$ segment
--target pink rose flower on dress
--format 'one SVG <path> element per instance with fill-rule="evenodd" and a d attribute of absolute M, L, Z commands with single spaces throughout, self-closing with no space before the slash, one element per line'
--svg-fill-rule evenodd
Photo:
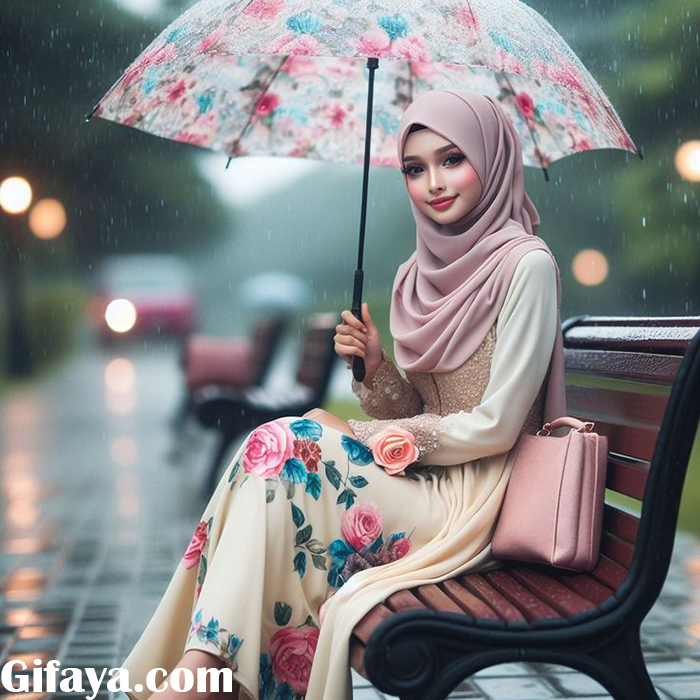
<path fill-rule="evenodd" d="M 243 466 L 246 473 L 252 472 L 264 478 L 270 478 L 279 474 L 287 460 L 293 457 L 293 453 L 295 436 L 286 425 L 278 421 L 271 421 L 260 426 L 251 434 L 243 455 Z"/>
<path fill-rule="evenodd" d="M 398 427 L 389 426 L 369 438 L 368 443 L 376 463 L 384 467 L 388 474 L 405 476 L 404 471 L 407 466 L 417 460 L 419 456 L 419 451 L 415 441 L 415 436 L 410 432 Z"/>
<path fill-rule="evenodd" d="M 270 652 L 273 675 L 281 682 L 286 682 L 294 693 L 305 694 L 317 645 L 319 634 L 319 628 L 311 625 L 306 625 L 299 627 L 284 627 L 276 631 L 270 639 Z"/>
<path fill-rule="evenodd" d="M 191 569 L 199 563 L 201 554 L 206 544 L 208 535 L 208 525 L 207 521 L 200 521 L 182 559 L 182 564 L 185 569 Z"/>
<path fill-rule="evenodd" d="M 381 513 L 376 503 L 372 502 L 367 502 L 354 505 L 343 513 L 341 527 L 341 537 L 358 552 L 364 547 L 373 543 L 381 534 L 383 525 Z"/>

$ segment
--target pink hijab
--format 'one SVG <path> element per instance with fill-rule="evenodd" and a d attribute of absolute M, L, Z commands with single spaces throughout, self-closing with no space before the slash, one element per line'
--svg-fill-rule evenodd
<path fill-rule="evenodd" d="M 542 249 L 549 253 L 556 267 L 558 307 L 561 299 L 561 283 L 556 261 L 544 241 L 536 235 L 540 221 L 537 210 L 525 191 L 521 148 L 517 132 L 498 101 L 488 96 L 464 90 L 432 90 L 420 96 L 409 105 L 400 122 L 397 137 L 398 159 L 402 163 L 405 141 L 412 124 L 424 125 L 459 147 L 476 171 L 482 187 L 480 200 L 463 218 L 451 224 L 440 225 L 420 211 L 411 200 L 411 205 L 416 223 L 416 251 L 398 268 L 393 285 L 390 315 L 390 326 L 397 363 L 408 372 L 448 372 L 460 366 L 476 351 L 499 314 L 518 262 L 529 250 Z M 565 414 L 563 339 L 558 331 L 549 368 L 544 410 L 545 422 Z"/>

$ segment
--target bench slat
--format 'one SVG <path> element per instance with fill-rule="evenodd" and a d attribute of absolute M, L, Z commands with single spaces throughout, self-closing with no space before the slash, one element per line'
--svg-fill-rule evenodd
<path fill-rule="evenodd" d="M 465 589 L 482 599 L 491 607 L 502 620 L 509 621 L 525 621 L 525 617 L 522 612 L 488 582 L 482 573 L 475 573 L 462 576 L 458 579 Z"/>
<path fill-rule="evenodd" d="M 549 575 L 536 571 L 527 567 L 510 568 L 509 573 L 546 604 L 557 611 L 560 615 L 569 616 L 587 609 L 591 609 L 595 607 L 594 603 L 578 594 Z"/>
<path fill-rule="evenodd" d="M 668 395 L 646 394 L 579 386 L 569 384 L 566 389 L 568 411 L 584 414 L 594 421 L 598 418 L 609 422 L 626 426 L 633 426 L 637 424 L 658 428 L 662 420 L 668 400 Z"/>
<path fill-rule="evenodd" d="M 482 599 L 462 586 L 456 579 L 448 579 L 438 584 L 467 614 L 475 618 L 484 619 L 500 619 L 499 615 Z"/>
<path fill-rule="evenodd" d="M 496 570 L 484 573 L 484 578 L 505 597 L 518 607 L 528 621 L 545 618 L 556 618 L 560 617 L 558 612 L 532 594 L 532 592 L 517 581 L 505 570 Z"/>
<path fill-rule="evenodd" d="M 434 584 L 425 584 L 413 589 L 417 597 L 428 607 L 434 610 L 439 611 L 462 613 L 464 612 L 458 604 L 442 590 Z"/>
<path fill-rule="evenodd" d="M 650 427 L 646 428 L 635 426 L 623 426 L 593 418 L 595 422 L 595 431 L 608 437 L 608 445 L 609 451 L 643 460 L 651 461 L 659 429 Z M 568 414 L 582 420 L 591 420 L 587 414 L 574 410 L 568 409 Z"/>
<path fill-rule="evenodd" d="M 639 460 L 633 461 L 618 455 L 609 455 L 606 483 L 606 488 L 642 501 L 644 496 L 650 465 L 648 461 Z"/>
<path fill-rule="evenodd" d="M 626 578 L 628 571 L 625 567 L 609 558 L 605 554 L 601 554 L 599 560 L 594 568 L 589 575 L 614 591 L 618 589 L 624 579 Z"/>
<path fill-rule="evenodd" d="M 604 531 L 601 536 L 600 551 L 614 561 L 629 569 L 634 553 L 634 544 L 628 542 L 610 533 Z"/>
<path fill-rule="evenodd" d="M 367 678 L 366 671 L 364 665 L 364 661 L 366 650 L 366 646 L 356 638 L 352 637 L 350 642 L 349 657 L 349 661 L 352 668 L 353 668 L 361 675 L 365 678 Z"/>
<path fill-rule="evenodd" d="M 385 601 L 386 605 L 396 612 L 403 610 L 414 609 L 426 609 L 426 606 L 415 596 L 411 590 L 407 589 L 403 589 L 391 594 Z"/>
<path fill-rule="evenodd" d="M 603 526 L 603 530 L 611 533 L 622 539 L 634 544 L 637 538 L 639 526 L 639 519 L 633 515 L 625 512 L 606 502 L 604 506 Z"/>
<path fill-rule="evenodd" d="M 566 346 L 572 348 L 576 347 L 612 351 L 626 351 L 682 355 L 698 328 L 698 319 L 690 319 L 686 325 L 669 323 L 670 319 L 661 320 L 658 325 L 646 324 L 642 327 L 631 324 L 629 326 L 613 322 L 609 325 L 600 323 L 598 319 L 591 325 L 586 325 L 585 321 L 569 329 L 566 334 Z"/>
<path fill-rule="evenodd" d="M 367 612 L 354 628 L 353 633 L 362 643 L 366 645 L 371 635 L 374 630 L 382 620 L 394 614 L 392 610 L 386 607 L 383 603 L 379 603 L 373 608 Z"/>
<path fill-rule="evenodd" d="M 580 596 L 598 605 L 605 601 L 613 594 L 614 590 L 587 574 L 583 574 L 562 570 L 558 570 L 553 575 L 564 585 L 570 588 Z"/>
<path fill-rule="evenodd" d="M 629 380 L 653 382 L 670 386 L 679 368 L 682 358 L 674 355 L 660 355 L 636 352 L 630 352 L 620 351 L 612 353 L 607 351 L 578 348 L 565 348 L 565 361 L 567 372 L 575 372 L 593 375 L 603 378 L 621 378 Z"/>

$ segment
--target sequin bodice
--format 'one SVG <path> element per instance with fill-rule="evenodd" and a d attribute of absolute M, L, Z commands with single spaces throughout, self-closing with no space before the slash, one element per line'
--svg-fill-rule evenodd
<path fill-rule="evenodd" d="M 369 414 L 379 418 L 394 418 L 415 416 L 419 414 L 435 414 L 442 417 L 462 411 L 470 412 L 480 403 L 489 382 L 491 365 L 496 343 L 496 324 L 494 324 L 478 348 L 459 368 L 446 372 L 406 372 L 406 380 L 401 377 L 390 356 L 382 349 L 382 363 L 373 380 L 373 391 L 369 392 L 364 386 L 352 380 L 353 389 Z M 521 432 L 534 433 L 542 426 L 545 382 L 542 386 L 526 417 Z M 354 426 L 359 424 L 353 421 Z"/>

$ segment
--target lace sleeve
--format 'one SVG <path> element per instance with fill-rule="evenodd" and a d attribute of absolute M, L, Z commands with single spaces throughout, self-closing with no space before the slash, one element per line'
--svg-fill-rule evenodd
<path fill-rule="evenodd" d="M 367 444 L 368 439 L 373 435 L 383 429 L 390 426 L 399 427 L 411 432 L 414 436 L 419 453 L 418 462 L 422 462 L 426 456 L 438 448 L 440 444 L 439 431 L 439 425 L 441 418 L 440 414 L 423 413 L 408 418 L 364 421 L 349 419 L 348 423 L 360 442 Z"/>
<path fill-rule="evenodd" d="M 386 351 L 382 348 L 382 361 L 373 379 L 373 387 L 370 391 L 364 384 L 352 379 L 352 390 L 359 399 L 362 410 L 369 416 L 380 419 L 407 418 L 418 414 L 422 411 L 423 402 L 418 390 L 399 374 L 398 369 Z"/>

